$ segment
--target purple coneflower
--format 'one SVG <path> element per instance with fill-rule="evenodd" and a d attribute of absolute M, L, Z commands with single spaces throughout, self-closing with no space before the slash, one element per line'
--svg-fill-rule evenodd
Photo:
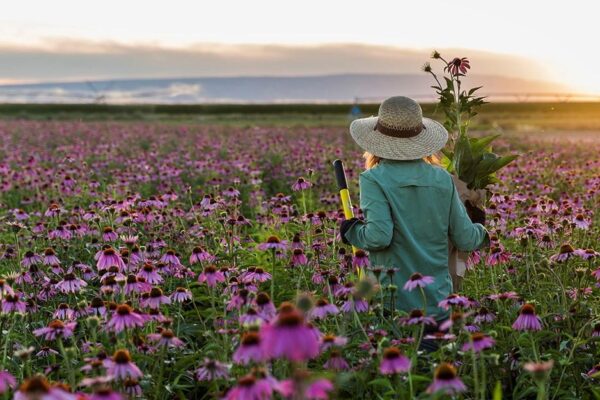
<path fill-rule="evenodd" d="M 309 262 L 308 261 L 307 257 L 304 252 L 303 249 L 299 248 L 295 248 L 292 253 L 291 262 L 292 266 L 300 266 L 305 265 Z"/>
<path fill-rule="evenodd" d="M 315 332 L 315 328 L 309 327 L 304 323 L 304 319 L 294 306 L 288 303 L 283 303 L 274 323 L 267 323 L 262 325 L 260 330 L 261 342 L 261 346 L 265 354 L 272 358 L 285 358 L 291 361 L 304 361 L 316 357 L 319 353 L 319 340 Z"/>
<path fill-rule="evenodd" d="M 171 249 L 168 249 L 164 255 L 160 258 L 160 262 L 162 262 L 168 265 L 173 266 L 177 266 L 181 265 L 181 263 L 175 251 Z"/>
<path fill-rule="evenodd" d="M 347 338 L 343 337 L 339 337 L 334 335 L 326 335 L 321 338 L 321 350 L 324 351 L 329 349 L 333 347 L 341 347 L 347 344 Z"/>
<path fill-rule="evenodd" d="M 64 278 L 55 285 L 63 293 L 78 293 L 82 288 L 87 286 L 87 284 L 83 279 L 78 278 L 74 273 L 70 272 L 65 274 Z"/>
<path fill-rule="evenodd" d="M 203 272 L 199 275 L 198 280 L 201 283 L 205 283 L 210 287 L 215 287 L 219 283 L 225 281 L 225 277 L 223 273 L 217 269 L 213 264 L 204 268 Z"/>
<path fill-rule="evenodd" d="M 52 248 L 47 248 L 44 252 L 43 260 L 43 264 L 52 266 L 53 265 L 59 265 L 60 261 L 56 255 L 56 254 Z"/>
<path fill-rule="evenodd" d="M 248 270 L 244 277 L 243 281 L 246 282 L 263 282 L 267 281 L 271 279 L 271 274 L 263 270 L 265 269 L 258 267 L 256 268 L 252 268 Z"/>
<path fill-rule="evenodd" d="M 142 327 L 145 323 L 145 319 L 140 315 L 133 311 L 133 310 L 129 305 L 125 304 L 121 304 L 117 306 L 117 307 L 111 318 L 106 325 L 107 329 L 118 333 L 126 329 L 138 327 Z"/>
<path fill-rule="evenodd" d="M 257 332 L 247 332 L 242 337 L 238 348 L 233 355 L 233 361 L 238 364 L 248 364 L 252 362 L 260 363 L 266 359 L 265 355 L 261 346 L 261 338 Z"/>
<path fill-rule="evenodd" d="M 258 249 L 263 251 L 268 250 L 273 250 L 277 251 L 278 250 L 283 251 L 287 249 L 287 242 L 285 241 L 281 241 L 278 237 L 274 236 L 270 236 L 267 240 L 267 241 L 258 245 Z"/>
<path fill-rule="evenodd" d="M 403 355 L 400 349 L 396 347 L 389 347 L 384 350 L 382 359 L 379 368 L 380 373 L 387 375 L 391 375 L 399 373 L 404 373 L 408 372 L 411 368 L 411 361 L 407 356 Z"/>
<path fill-rule="evenodd" d="M 574 217 L 573 217 L 572 221 L 576 228 L 584 230 L 588 230 L 591 225 L 591 220 L 585 218 L 583 214 L 578 214 Z"/>
<path fill-rule="evenodd" d="M 6 314 L 15 312 L 23 314 L 27 312 L 26 311 L 27 303 L 20 300 L 21 296 L 18 292 L 13 294 L 6 294 L 2 300 L 2 304 L 1 309 L 2 309 L 2 313 Z"/>
<path fill-rule="evenodd" d="M 296 182 L 292 185 L 292 190 L 295 191 L 300 191 L 305 190 L 311 187 L 312 186 L 310 182 L 303 177 L 299 177 Z"/>
<path fill-rule="evenodd" d="M 560 249 L 559 253 L 554 255 L 550 257 L 550 260 L 556 262 L 563 262 L 576 255 L 575 250 L 570 244 L 563 244 Z"/>
<path fill-rule="evenodd" d="M 110 266 L 116 266 L 120 269 L 125 269 L 126 267 L 119 253 L 116 252 L 116 250 L 109 246 L 100 252 L 96 266 L 99 271 L 103 270 L 107 270 Z"/>
<path fill-rule="evenodd" d="M 400 319 L 401 325 L 417 325 L 421 324 L 434 326 L 437 324 L 434 318 L 430 317 L 424 315 L 423 311 L 419 309 L 413 309 L 409 315 Z"/>
<path fill-rule="evenodd" d="M 448 63 L 444 69 L 449 72 L 453 75 L 463 75 L 467 73 L 468 69 L 470 69 L 470 65 L 469 60 L 465 57 L 460 58 L 456 57 Z"/>
<path fill-rule="evenodd" d="M 113 242 L 117 240 L 118 236 L 116 232 L 115 233 L 112 227 L 105 227 L 104 229 L 103 227 L 102 240 L 105 242 Z"/>
<path fill-rule="evenodd" d="M 152 284 L 159 284 L 163 282 L 163 279 L 154 266 L 149 262 L 145 262 L 143 266 L 142 266 L 137 274 L 138 277 L 143 277 L 147 283 Z"/>
<path fill-rule="evenodd" d="M 323 319 L 330 315 L 335 315 L 339 313 L 338 307 L 333 304 L 330 304 L 326 299 L 320 298 L 322 299 L 317 300 L 315 306 L 310 310 L 308 314 L 311 319 Z"/>
<path fill-rule="evenodd" d="M 448 363 L 443 362 L 435 370 L 433 383 L 427 388 L 427 393 L 432 394 L 440 391 L 450 395 L 454 395 L 466 391 L 466 387 L 457 375 L 455 367 Z"/>
<path fill-rule="evenodd" d="M 485 307 L 481 307 L 474 317 L 474 322 L 478 324 L 492 322 L 494 321 L 496 317 L 495 314 Z"/>
<path fill-rule="evenodd" d="M 304 395 L 306 399 L 311 400 L 325 400 L 329 399 L 329 392 L 333 391 L 334 387 L 332 383 L 327 379 L 321 378 L 313 381 L 306 389 Z"/>
<path fill-rule="evenodd" d="M 4 394 L 6 392 L 10 389 L 14 389 L 16 386 L 16 380 L 14 376 L 12 374 L 5 370 L 1 370 L 0 373 L 0 394 Z"/>
<path fill-rule="evenodd" d="M 465 343 L 462 347 L 462 352 L 472 351 L 476 353 L 480 352 L 485 349 L 493 347 L 495 343 L 494 339 L 481 333 L 475 333 L 471 335 L 471 341 Z"/>
<path fill-rule="evenodd" d="M 467 297 L 453 293 L 448 296 L 443 300 L 438 303 L 438 306 L 444 309 L 444 310 L 448 310 L 451 306 L 458 307 L 465 307 L 469 304 L 469 300 Z"/>
<path fill-rule="evenodd" d="M 41 264 L 43 261 L 42 257 L 38 255 L 31 251 L 27 251 L 24 256 L 21 262 L 21 265 L 26 268 L 28 268 L 36 264 Z"/>
<path fill-rule="evenodd" d="M 431 276 L 425 276 L 420 273 L 416 272 L 417 273 L 413 273 L 403 287 L 404 290 L 411 291 L 419 287 L 423 288 L 430 284 L 434 282 L 434 278 Z"/>
<path fill-rule="evenodd" d="M 352 260 L 352 264 L 354 268 L 368 267 L 369 265 L 369 259 L 365 251 L 364 251 L 360 249 L 356 251 L 356 252 L 353 256 Z"/>
<path fill-rule="evenodd" d="M 195 376 L 198 381 L 212 381 L 216 379 L 227 378 L 229 375 L 229 373 L 227 365 L 216 360 L 204 359 L 203 363 L 195 372 Z"/>
<path fill-rule="evenodd" d="M 349 369 L 349 364 L 344 358 L 339 350 L 331 350 L 329 358 L 322 366 L 326 369 L 336 371 L 343 371 Z"/>
<path fill-rule="evenodd" d="M 184 302 L 192 299 L 192 295 L 190 291 L 187 289 L 183 287 L 177 287 L 175 291 L 171 294 L 171 300 L 176 303 L 182 303 Z"/>
<path fill-rule="evenodd" d="M 74 310 L 67 304 L 65 303 L 60 303 L 57 308 L 53 315 L 54 318 L 64 320 L 69 320 L 74 319 L 75 314 Z"/>
<path fill-rule="evenodd" d="M 40 375 L 36 375 L 24 381 L 20 386 L 18 390 L 14 395 L 13 400 L 77 400 L 76 396 L 66 391 L 59 387 L 54 387 L 50 385 L 44 376 Z"/>
<path fill-rule="evenodd" d="M 264 292 L 261 292 L 256 295 L 255 303 L 257 311 L 259 315 L 263 320 L 268 321 L 272 320 L 276 314 L 276 309 L 271 300 L 268 294 Z"/>
<path fill-rule="evenodd" d="M 185 345 L 183 341 L 176 337 L 172 330 L 164 329 L 158 333 L 150 334 L 146 337 L 151 341 L 155 343 L 157 347 L 168 347 L 175 348 L 182 347 Z"/>
<path fill-rule="evenodd" d="M 535 313 L 535 308 L 531 303 L 526 303 L 520 309 L 518 318 L 515 321 L 512 326 L 513 329 L 521 331 L 537 331 L 542 329 L 542 324 L 541 320 Z"/>
<path fill-rule="evenodd" d="M 194 264 L 204 262 L 210 262 L 214 261 L 215 257 L 213 256 L 204 249 L 201 247 L 194 247 L 192 251 L 192 253 L 189 260 L 190 264 Z"/>
<path fill-rule="evenodd" d="M 170 298 L 164 295 L 160 288 L 155 287 L 151 289 L 148 297 L 140 301 L 140 305 L 143 307 L 148 307 L 154 309 L 158 309 L 163 304 L 170 304 L 171 302 Z"/>
<path fill-rule="evenodd" d="M 110 375 L 120 380 L 125 380 L 123 379 L 130 378 L 137 379 L 143 376 L 143 374 L 139 368 L 133 363 L 128 350 L 124 349 L 120 349 L 115 352 L 111 360 L 108 361 L 107 372 Z"/>
<path fill-rule="evenodd" d="M 69 322 L 65 323 L 59 320 L 54 320 L 49 323 L 47 327 L 37 329 L 33 331 L 35 336 L 43 336 L 45 340 L 49 341 L 54 340 L 57 338 L 67 338 L 73 335 L 73 332 L 77 324 L 76 322 Z"/>
<path fill-rule="evenodd" d="M 228 391 L 223 400 L 263 400 L 270 399 L 272 396 L 273 389 L 267 380 L 262 379 L 258 380 L 252 375 L 247 375 L 238 380 L 237 385 Z"/>

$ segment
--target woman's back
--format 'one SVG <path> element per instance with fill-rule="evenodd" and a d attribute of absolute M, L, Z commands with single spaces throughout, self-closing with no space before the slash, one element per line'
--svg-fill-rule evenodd
<path fill-rule="evenodd" d="M 478 248 L 486 239 L 486 232 L 482 225 L 471 223 L 459 198 L 450 175 L 443 169 L 429 164 L 422 160 L 398 161 L 383 159 L 377 167 L 365 171 L 360 175 L 361 207 L 365 215 L 366 223 L 357 223 L 346 232 L 345 236 L 354 245 L 370 252 L 370 265 L 397 269 L 393 282 L 399 287 L 397 307 L 406 311 L 424 308 L 421 296 L 406 293 L 401 288 L 414 272 L 435 277 L 435 281 L 425 288 L 427 303 L 426 314 L 441 319 L 447 315 L 436 304 L 450 294 L 452 286 L 448 270 L 448 238 L 461 250 L 468 251 Z"/>

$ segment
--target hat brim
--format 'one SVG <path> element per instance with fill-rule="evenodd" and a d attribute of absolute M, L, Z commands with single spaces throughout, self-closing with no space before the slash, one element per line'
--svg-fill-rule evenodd
<path fill-rule="evenodd" d="M 438 122 L 428 118 L 423 118 L 424 129 L 418 135 L 408 138 L 397 138 L 386 135 L 374 130 L 378 117 L 369 117 L 354 120 L 350 126 L 350 134 L 359 146 L 370 153 L 381 158 L 396 160 L 411 160 L 418 159 L 433 155 L 442 149 L 445 145 L 448 139 L 448 131 Z"/>

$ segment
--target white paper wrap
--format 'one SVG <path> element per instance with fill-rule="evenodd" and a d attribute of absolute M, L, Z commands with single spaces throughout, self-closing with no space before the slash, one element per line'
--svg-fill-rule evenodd
<path fill-rule="evenodd" d="M 449 270 L 453 285 L 453 290 L 456 292 L 461 290 L 462 280 L 465 274 L 467 261 L 469 254 L 456 249 L 449 240 Z M 475 190 L 467 189 L 467 184 L 454 175 L 451 175 L 460 198 L 464 204 L 468 199 L 474 206 L 482 207 L 485 201 L 486 193 L 485 189 Z"/>

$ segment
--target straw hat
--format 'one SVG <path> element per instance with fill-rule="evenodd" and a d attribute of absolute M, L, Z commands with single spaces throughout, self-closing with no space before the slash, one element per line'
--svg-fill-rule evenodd
<path fill-rule="evenodd" d="M 448 138 L 448 132 L 441 124 L 428 118 L 423 117 L 420 105 L 412 99 L 402 96 L 397 96 L 386 99 L 380 106 L 378 116 L 358 119 L 354 120 L 350 126 L 350 134 L 360 147 L 376 156 L 386 159 L 399 160 L 410 160 L 419 159 L 434 154 L 444 147 Z"/>

